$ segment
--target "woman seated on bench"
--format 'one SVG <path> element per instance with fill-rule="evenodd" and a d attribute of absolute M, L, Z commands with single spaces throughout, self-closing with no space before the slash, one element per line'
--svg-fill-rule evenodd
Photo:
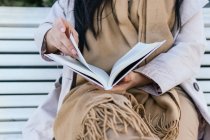
<path fill-rule="evenodd" d="M 109 72 L 115 61 L 124 54 L 138 42 L 152 43 L 158 41 L 166 40 L 166 43 L 160 48 L 137 68 L 131 72 L 117 85 L 113 89 L 106 91 L 98 87 L 65 67 L 63 71 L 62 78 L 56 82 L 56 87 L 50 95 L 47 101 L 43 105 L 42 104 L 29 121 L 24 132 L 24 138 L 27 140 L 52 140 L 53 136 L 56 140 L 114 140 L 118 139 L 125 140 L 137 139 L 146 140 L 184 140 L 209 139 L 207 129 L 209 127 L 210 119 L 205 101 L 201 91 L 195 79 L 193 78 L 200 66 L 200 60 L 204 52 L 205 44 L 205 40 L 202 16 L 202 7 L 206 4 L 207 0 L 164 0 L 160 1 L 154 0 L 60 0 L 54 4 L 46 21 L 40 25 L 35 39 L 44 59 L 50 60 L 43 55 L 46 53 L 59 53 L 76 57 L 76 51 L 73 47 L 68 37 L 72 33 L 79 44 L 79 48 L 82 52 L 87 62 L 103 69 Z"/>

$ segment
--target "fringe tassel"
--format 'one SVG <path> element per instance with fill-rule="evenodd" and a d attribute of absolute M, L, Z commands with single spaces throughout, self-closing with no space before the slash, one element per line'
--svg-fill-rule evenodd
<path fill-rule="evenodd" d="M 128 131 L 128 127 L 130 127 L 134 129 L 138 133 L 140 137 L 143 136 L 147 136 L 154 137 L 154 140 L 158 140 L 157 139 L 152 133 L 145 122 L 144 121 L 137 113 L 128 107 L 126 105 L 127 109 L 125 110 L 124 110 L 116 105 L 112 102 L 107 102 L 109 103 L 100 104 L 92 108 L 88 113 L 83 121 L 82 127 L 83 126 L 84 126 L 82 131 L 81 132 L 80 136 L 78 136 L 78 140 L 108 140 L 107 137 L 107 132 L 110 128 L 117 135 L 119 135 L 119 133 L 127 133 Z"/>
<path fill-rule="evenodd" d="M 156 116 L 152 118 L 150 114 L 146 115 L 145 110 L 143 105 L 140 104 L 136 106 L 135 105 L 134 109 L 143 119 L 152 132 L 152 133 L 156 135 L 162 140 L 174 140 L 178 137 L 179 131 L 179 121 L 177 120 L 172 121 L 167 124 L 165 122 L 166 118 L 165 114 L 163 114 Z M 153 125 L 154 123 L 152 122 L 158 122 L 155 126 Z"/>

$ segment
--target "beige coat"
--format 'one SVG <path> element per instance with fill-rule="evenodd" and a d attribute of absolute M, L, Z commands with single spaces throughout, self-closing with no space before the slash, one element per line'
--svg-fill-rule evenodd
<path fill-rule="evenodd" d="M 202 8 L 209 0 L 184 0 L 181 8 L 181 12 L 182 28 L 181 32 L 174 31 L 174 35 L 175 43 L 172 49 L 171 49 L 166 53 L 162 53 L 149 63 L 141 68 L 140 72 L 155 81 L 159 88 L 152 86 L 145 86 L 143 90 L 151 90 L 148 92 L 158 95 L 167 91 L 177 85 L 181 85 L 181 86 L 188 94 L 193 100 L 199 110 L 208 123 L 210 124 L 210 115 L 208 111 L 206 103 L 204 98 L 203 93 L 194 77 L 198 71 L 200 66 L 200 61 L 205 49 L 206 43 L 204 33 L 202 12 Z M 71 87 L 73 74 L 71 70 L 64 66 L 62 76 L 62 85 L 59 81 L 60 77 L 58 79 L 55 84 L 55 88 L 49 93 L 47 100 L 43 104 L 39 106 L 35 113 L 30 119 L 27 124 L 23 132 L 24 140 L 51 140 L 53 136 L 52 129 L 53 124 L 56 114 L 60 107 L 64 97 L 69 91 Z M 50 60 L 44 56 L 44 44 L 43 40 L 46 33 L 52 26 L 53 21 L 58 17 L 62 17 L 66 19 L 74 25 L 74 19 L 73 12 L 74 0 L 60 0 L 54 4 L 49 15 L 45 21 L 45 22 L 41 24 L 35 36 L 36 45 L 37 45 L 44 60 Z M 207 134 L 204 140 L 210 140 L 210 126 L 208 125 L 206 132 L 208 131 L 209 134 Z M 182 69 L 181 72 L 176 68 Z"/>

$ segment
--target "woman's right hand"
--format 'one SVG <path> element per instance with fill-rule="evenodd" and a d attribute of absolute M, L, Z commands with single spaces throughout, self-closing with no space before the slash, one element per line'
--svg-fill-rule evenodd
<path fill-rule="evenodd" d="M 74 38 L 78 45 L 79 40 L 78 38 L 78 34 L 74 28 L 68 21 L 61 18 L 54 21 L 56 22 L 53 23 L 53 27 L 47 32 L 45 36 L 46 42 L 46 47 L 47 53 L 54 53 L 59 50 L 60 51 L 64 54 L 67 55 L 69 55 L 74 58 L 78 55 L 77 54 L 76 50 L 75 50 L 73 45 L 69 38 L 70 38 L 70 34 L 72 34 Z"/>

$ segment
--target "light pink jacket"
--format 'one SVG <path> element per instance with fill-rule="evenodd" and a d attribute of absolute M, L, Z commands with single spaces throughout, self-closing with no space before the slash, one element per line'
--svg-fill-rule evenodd
<path fill-rule="evenodd" d="M 207 107 L 207 105 L 204 98 L 203 93 L 194 77 L 200 68 L 201 58 L 204 54 L 206 43 L 204 32 L 202 12 L 202 8 L 209 0 L 184 0 L 181 9 L 181 14 L 182 28 L 181 32 L 175 31 L 174 32 L 175 45 L 166 53 L 162 53 L 149 63 L 141 68 L 141 73 L 149 77 L 156 82 L 160 89 L 154 89 L 149 86 L 142 87 L 146 90 L 150 90 L 151 93 L 158 95 L 157 90 L 161 91 L 163 93 L 176 86 L 179 85 L 185 90 L 192 99 L 203 116 L 210 125 L 210 116 Z M 49 94 L 47 99 L 35 112 L 28 122 L 23 132 L 24 140 L 52 140 L 53 134 L 52 127 L 53 129 L 53 123 L 56 115 L 66 94 L 68 93 L 71 87 L 72 82 L 73 72 L 64 66 L 62 76 L 62 86 L 59 82 L 60 76 L 55 83 L 55 87 Z M 61 0 L 56 2 L 51 9 L 51 11 L 44 23 L 41 24 L 36 33 L 35 38 L 36 44 L 40 51 L 41 56 L 46 60 L 51 61 L 44 56 L 44 44 L 43 40 L 45 35 L 48 30 L 52 28 L 52 24 L 56 18 L 62 17 L 66 19 L 74 25 L 74 18 L 73 14 L 74 0 Z M 206 127 L 206 136 L 204 140 L 210 140 L 210 126 Z"/>

